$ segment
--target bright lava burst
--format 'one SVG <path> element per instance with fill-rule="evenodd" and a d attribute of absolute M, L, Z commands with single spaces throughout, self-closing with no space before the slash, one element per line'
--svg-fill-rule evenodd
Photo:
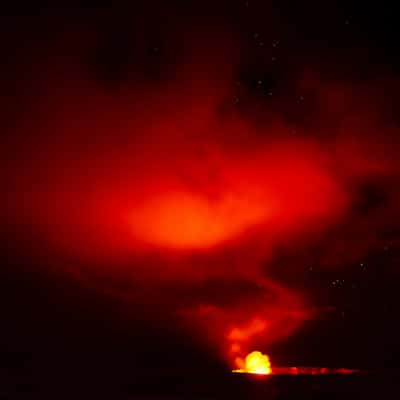
<path fill-rule="evenodd" d="M 249 373 L 263 375 L 268 375 L 272 373 L 271 364 L 269 357 L 265 355 L 258 351 L 253 351 L 246 356 L 245 360 L 239 358 L 236 360 L 238 365 L 244 366 L 243 367 L 232 371 L 234 372 L 243 373 Z"/>
<path fill-rule="evenodd" d="M 363 374 L 367 372 L 365 371 L 355 369 L 341 368 L 311 367 L 283 367 L 275 366 L 273 370 L 272 369 L 270 360 L 268 356 L 263 354 L 259 351 L 253 351 L 247 355 L 245 359 L 238 357 L 236 358 L 235 362 L 238 368 L 231 371 L 235 373 L 241 373 L 261 375 L 340 375 Z"/>

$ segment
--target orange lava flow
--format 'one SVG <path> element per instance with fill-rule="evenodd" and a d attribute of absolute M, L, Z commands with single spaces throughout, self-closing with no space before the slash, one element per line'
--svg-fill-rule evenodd
<path fill-rule="evenodd" d="M 272 373 L 271 363 L 269 357 L 265 355 L 258 351 L 253 351 L 246 356 L 245 360 L 238 358 L 236 360 L 237 365 L 242 367 L 238 369 L 232 371 L 234 372 L 241 373 L 248 373 L 262 375 L 268 375 Z"/>
<path fill-rule="evenodd" d="M 244 359 L 242 357 L 238 357 L 234 360 L 238 368 L 231 371 L 235 373 L 240 373 L 262 375 L 341 375 L 364 374 L 367 372 L 358 369 L 340 368 L 314 367 L 286 367 L 274 366 L 273 371 L 269 357 L 259 351 L 253 351 L 247 355 Z"/>

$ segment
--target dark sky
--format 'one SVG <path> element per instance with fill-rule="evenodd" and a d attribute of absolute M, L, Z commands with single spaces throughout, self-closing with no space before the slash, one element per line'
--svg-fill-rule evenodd
<path fill-rule="evenodd" d="M 385 1 L 371 6 L 364 2 L 305 1 L 172 1 L 108 2 L 88 8 L 74 1 L 54 6 L 6 6 L 0 19 L 1 82 L 1 171 L 2 187 L 0 291 L 0 379 L 25 381 L 79 379 L 129 381 L 133 376 L 198 373 L 224 373 L 232 368 L 223 338 L 230 326 L 246 324 L 246 315 L 265 318 L 271 323 L 270 332 L 246 343 L 246 347 L 258 346 L 280 365 L 316 365 L 376 369 L 397 368 L 400 352 L 398 319 L 399 251 L 399 133 L 398 94 L 400 71 L 398 44 L 400 38 L 394 6 Z M 130 201 L 132 205 L 132 237 L 120 218 Z M 264 205 L 270 199 L 278 205 L 271 217 L 265 215 Z M 184 192 L 166 200 L 162 195 L 178 185 Z M 202 320 L 199 309 L 205 305 L 212 307 L 210 320 Z M 175 228 L 191 220 L 194 230 Z M 223 227 L 213 232 L 214 219 Z"/>

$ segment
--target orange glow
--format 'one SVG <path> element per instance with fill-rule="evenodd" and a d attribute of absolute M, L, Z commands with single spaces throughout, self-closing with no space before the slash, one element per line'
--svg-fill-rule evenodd
<path fill-rule="evenodd" d="M 183 191 L 173 191 L 159 194 L 150 199 L 143 205 L 138 207 L 132 212 L 130 222 L 136 235 L 142 240 L 150 243 L 172 248 L 201 248 L 213 246 L 221 242 L 235 237 L 251 227 L 265 220 L 268 214 L 268 206 L 266 202 L 253 198 L 249 199 L 242 195 L 235 197 L 227 195 L 217 199 L 210 200 L 205 196 Z"/>
<path fill-rule="evenodd" d="M 56 47 L 30 52 L 34 59 L 23 82 L 34 82 L 14 102 L 19 105 L 5 120 L 6 139 L 0 148 L 5 167 L 0 169 L 3 193 L 0 222 L 5 242 L 16 259 L 8 267 L 21 265 L 45 284 L 77 288 L 81 294 L 71 307 L 89 300 L 88 312 L 106 308 L 116 326 L 112 332 L 130 328 L 139 340 L 147 328 L 160 330 L 159 337 L 177 334 L 176 343 L 190 341 L 187 332 L 194 337 L 193 349 L 214 351 L 213 358 L 226 362 L 228 371 L 261 374 L 325 373 L 326 369 L 281 368 L 256 349 L 272 349 L 274 344 L 287 340 L 307 321 L 317 321 L 329 294 L 314 285 L 328 268 L 340 268 L 338 276 L 346 275 L 345 266 L 356 264 L 374 249 L 383 249 L 388 239 L 380 234 L 396 230 L 400 192 L 396 186 L 400 174 L 397 129 L 385 103 L 397 90 L 397 76 L 393 85 L 362 81 L 348 87 L 334 80 L 324 83 L 324 74 L 310 74 L 310 83 L 297 80 L 302 72 L 290 74 L 290 86 L 309 97 L 301 106 L 282 93 L 271 108 L 251 89 L 231 85 L 243 67 L 239 46 L 228 40 L 238 51 L 238 61 L 225 56 L 226 46 L 212 46 L 201 31 L 192 46 L 190 29 L 183 42 L 170 52 L 173 61 L 159 80 L 135 67 L 127 75 L 127 83 L 110 88 L 96 72 L 92 77 L 75 50 L 74 34 L 58 35 L 68 42 L 52 41 Z M 144 45 L 147 37 L 134 36 L 132 52 Z M 243 106 L 234 106 L 233 95 L 243 96 Z M 175 30 L 164 36 L 174 42 L 179 35 Z M 92 34 L 83 42 L 84 49 L 92 47 Z M 374 202 L 375 190 L 383 194 L 382 201 Z M 60 80 L 79 84 L 60 85 Z"/>
<path fill-rule="evenodd" d="M 267 325 L 266 321 L 258 318 L 253 318 L 247 326 L 241 327 L 236 327 L 232 329 L 228 335 L 228 339 L 233 340 L 238 340 L 242 341 L 247 339 L 252 336 L 262 333 L 265 329 Z"/>
<path fill-rule="evenodd" d="M 279 236 L 284 232 L 295 232 L 304 229 L 304 222 L 317 222 L 339 216 L 346 203 L 346 196 L 340 184 L 323 162 L 323 152 L 314 146 L 293 142 L 276 144 L 258 149 L 252 156 L 245 155 L 240 157 L 222 155 L 215 161 L 208 160 L 201 170 L 190 160 L 182 159 L 179 172 L 190 176 L 186 180 L 179 178 L 175 171 L 169 171 L 168 163 L 159 167 L 159 171 L 148 177 L 144 176 L 139 190 L 132 195 L 123 207 L 125 215 L 124 220 L 136 243 L 148 244 L 162 248 L 190 250 L 195 249 L 209 249 L 239 238 L 250 232 L 260 232 L 263 237 Z M 211 163 L 216 172 L 211 177 L 204 172 Z"/>
<path fill-rule="evenodd" d="M 231 346 L 231 351 L 232 353 L 236 353 L 240 351 L 241 349 L 240 344 L 236 343 L 233 343 Z"/>
<path fill-rule="evenodd" d="M 272 373 L 271 363 L 269 357 L 265 355 L 258 351 L 253 351 L 246 356 L 245 360 L 238 358 L 236 360 L 237 365 L 243 367 L 232 371 L 234 372 L 245 373 L 249 373 L 263 375 L 268 375 Z"/>

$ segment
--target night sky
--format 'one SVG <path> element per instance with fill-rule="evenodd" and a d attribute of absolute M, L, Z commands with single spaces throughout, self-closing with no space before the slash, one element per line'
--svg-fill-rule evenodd
<path fill-rule="evenodd" d="M 338 1 L 150 1 L 142 2 L 102 2 L 96 8 L 62 1 L 56 6 L 7 7 L 0 16 L 1 86 L 1 137 L 0 368 L 2 381 L 105 381 L 130 382 L 139 377 L 225 374 L 235 367 L 235 359 L 257 349 L 268 354 L 274 364 L 357 368 L 367 370 L 397 370 L 400 356 L 399 287 L 400 115 L 400 68 L 398 23 L 394 5 Z"/>

